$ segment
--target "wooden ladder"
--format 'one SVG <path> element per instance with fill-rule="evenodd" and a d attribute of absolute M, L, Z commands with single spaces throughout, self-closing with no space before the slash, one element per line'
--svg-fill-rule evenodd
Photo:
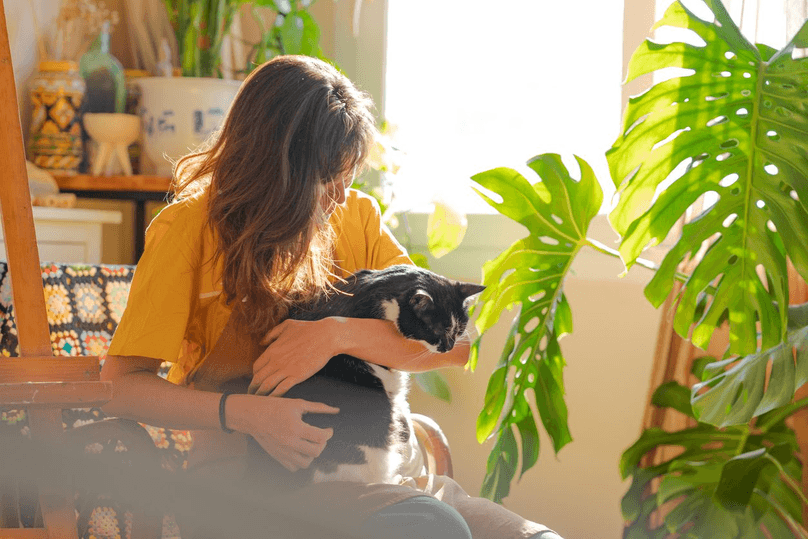
<path fill-rule="evenodd" d="M 63 435 L 62 409 L 98 406 L 108 401 L 112 395 L 111 383 L 99 381 L 99 357 L 53 358 L 26 170 L 25 157 L 3 0 L 0 0 L 0 208 L 6 245 L 9 274 L 13 279 L 13 301 L 20 351 L 19 358 L 0 358 L 0 407 L 26 409 L 32 439 L 54 447 Z M 0 495 L 2 499 L 2 512 L 0 516 L 0 537 L 14 539 L 77 538 L 76 520 L 68 477 L 58 477 L 39 485 L 38 494 L 43 528 L 20 528 L 17 489 L 10 481 L 0 478 Z"/>

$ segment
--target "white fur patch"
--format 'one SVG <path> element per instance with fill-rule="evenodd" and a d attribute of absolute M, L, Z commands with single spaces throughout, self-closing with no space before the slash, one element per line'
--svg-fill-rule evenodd
<path fill-rule="evenodd" d="M 380 366 L 372 364 L 368 364 L 376 377 L 380 379 L 388 395 L 393 399 L 403 399 L 406 403 L 406 398 L 409 387 L 409 377 L 407 373 L 391 369 L 386 369 Z"/>
<path fill-rule="evenodd" d="M 394 483 L 394 479 L 403 461 L 403 456 L 398 452 L 364 446 L 358 446 L 365 456 L 367 462 L 363 464 L 340 464 L 335 471 L 330 473 L 315 471 L 312 478 L 313 483 L 336 481 L 346 481 L 366 483 Z"/>
<path fill-rule="evenodd" d="M 366 463 L 360 464 L 340 464 L 334 472 L 326 473 L 315 471 L 311 480 L 315 483 L 334 481 L 346 481 L 368 483 L 397 483 L 395 479 L 404 461 L 403 453 L 407 448 L 399 442 L 399 425 L 395 425 L 391 434 L 391 450 L 362 446 L 358 446 L 365 456 Z M 409 418 L 410 411 L 407 396 L 409 385 L 409 375 L 406 373 L 369 364 L 374 373 L 381 381 L 393 404 L 393 408 L 403 413 L 404 417 Z M 410 425 L 410 436 L 414 436 Z"/>
<path fill-rule="evenodd" d="M 401 425 L 394 425 L 391 434 L 390 443 L 391 449 L 372 448 L 368 446 L 358 446 L 365 456 L 366 464 L 339 464 L 335 472 L 327 473 L 315 471 L 312 478 L 313 483 L 336 481 L 347 481 L 367 483 L 397 483 L 396 478 L 404 461 L 404 452 L 407 448 L 399 440 Z M 379 378 L 396 411 L 408 419 L 410 412 L 407 396 L 409 385 L 409 374 L 368 363 L 374 375 Z M 394 298 L 383 302 L 381 305 L 385 320 L 393 321 L 398 329 L 398 318 L 400 314 L 400 306 Z M 427 348 L 436 348 L 420 340 Z M 409 425 L 410 437 L 414 436 L 411 425 Z"/>
<path fill-rule="evenodd" d="M 400 313 L 400 307 L 397 300 L 393 299 L 389 299 L 391 300 L 386 300 L 381 303 L 381 306 L 384 314 L 384 318 L 395 323 L 398 328 L 398 320 Z"/>
<path fill-rule="evenodd" d="M 415 342 L 417 342 L 421 343 L 426 349 L 433 353 L 438 353 L 438 351 L 437 346 L 429 343 L 423 340 L 419 340 Z"/>

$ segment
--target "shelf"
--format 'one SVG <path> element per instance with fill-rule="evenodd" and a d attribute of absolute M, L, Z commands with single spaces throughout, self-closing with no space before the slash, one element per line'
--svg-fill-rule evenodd
<path fill-rule="evenodd" d="M 73 176 L 56 176 L 55 179 L 61 191 L 79 193 L 83 191 L 113 191 L 167 193 L 170 189 L 171 183 L 171 177 L 147 175 L 119 176 L 104 176 L 77 175 Z"/>
<path fill-rule="evenodd" d="M 33 206 L 32 213 L 35 221 L 55 221 L 76 222 L 110 224 L 120 224 L 122 220 L 121 212 L 117 211 L 88 209 Z"/>

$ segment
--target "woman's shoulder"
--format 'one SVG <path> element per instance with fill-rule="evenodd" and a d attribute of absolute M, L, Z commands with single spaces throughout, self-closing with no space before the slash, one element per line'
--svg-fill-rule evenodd
<path fill-rule="evenodd" d="M 371 196 L 361 191 L 354 189 L 349 189 L 346 193 L 346 201 L 335 210 L 331 217 L 331 224 L 338 236 L 364 230 L 369 222 L 374 222 L 379 220 L 380 210 L 377 201 Z"/>
<path fill-rule="evenodd" d="M 380 213 L 380 208 L 376 199 L 372 196 L 357 189 L 352 188 L 348 190 L 345 204 L 343 206 L 346 213 L 357 213 L 363 215 L 374 213 Z"/>
<path fill-rule="evenodd" d="M 205 224 L 207 208 L 207 195 L 203 193 L 173 201 L 160 210 L 151 222 L 147 230 L 147 243 L 156 242 L 166 237 L 171 237 L 174 241 L 182 236 L 184 245 L 196 243 L 191 239 L 199 236 Z"/>

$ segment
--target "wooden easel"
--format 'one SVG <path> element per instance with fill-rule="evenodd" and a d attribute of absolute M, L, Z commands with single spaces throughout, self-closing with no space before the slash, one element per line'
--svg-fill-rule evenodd
<path fill-rule="evenodd" d="M 61 410 L 67 408 L 98 406 L 108 401 L 112 395 L 111 383 L 99 381 L 99 357 L 53 358 L 27 178 L 24 148 L 3 1 L 0 0 L 0 175 L 0 202 L 10 275 L 13 280 L 13 300 L 21 357 L 0 359 L 0 407 L 14 407 L 27 409 L 32 439 L 50 443 L 57 441 L 63 433 Z M 76 520 L 68 481 L 56 481 L 40 486 L 38 495 L 44 528 L 19 528 L 14 490 L 0 484 L 3 503 L 0 526 L 0 537 L 18 539 L 57 539 L 77 537 Z"/>

